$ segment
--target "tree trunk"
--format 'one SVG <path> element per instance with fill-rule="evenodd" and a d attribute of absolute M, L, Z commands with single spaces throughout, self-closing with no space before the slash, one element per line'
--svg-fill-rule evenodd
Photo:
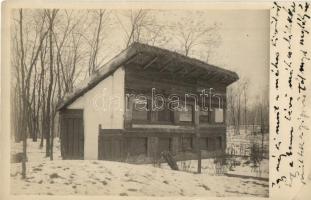
<path fill-rule="evenodd" d="M 247 102 L 246 89 L 244 89 L 244 119 L 245 131 L 247 134 L 247 124 L 248 126 L 247 119 Z"/>
<path fill-rule="evenodd" d="M 54 124 L 55 118 L 53 115 L 51 123 L 51 138 L 50 153 L 50 160 L 53 160 L 53 154 L 54 140 Z"/>
<path fill-rule="evenodd" d="M 262 114 L 263 107 L 262 109 L 263 105 L 261 103 L 260 108 L 260 116 L 261 126 L 260 124 L 261 128 L 261 133 L 262 137 L 261 144 L 261 155 L 262 155 L 261 159 L 263 158 L 264 150 L 264 134 L 263 125 L 264 127 L 263 120 L 263 112 Z"/>
<path fill-rule="evenodd" d="M 46 11 L 47 14 L 49 19 L 49 69 L 50 67 L 49 75 L 50 75 L 49 79 L 49 83 L 47 100 L 46 105 L 47 105 L 46 116 L 46 129 L 47 133 L 46 138 L 46 157 L 48 157 L 50 156 L 51 140 L 50 142 L 51 130 L 52 110 L 51 111 L 52 103 L 52 94 L 54 78 L 54 71 L 53 69 L 54 65 L 53 60 L 54 62 L 53 55 L 53 31 L 54 21 L 57 11 L 58 10 L 54 10 L 50 11 Z"/>
<path fill-rule="evenodd" d="M 24 56 L 23 35 L 23 11 L 21 8 L 19 11 L 20 22 L 19 20 L 20 30 L 20 42 L 21 56 L 20 60 L 22 81 L 22 92 L 21 96 L 22 100 L 22 106 L 21 113 L 22 117 L 22 121 L 21 125 L 22 125 L 21 131 L 22 129 L 23 148 L 22 170 L 22 178 L 25 179 L 26 177 L 26 170 L 27 150 L 27 132 L 26 121 L 24 120 L 28 119 L 26 117 L 27 112 L 25 110 L 27 106 L 26 102 L 25 91 L 25 84 L 24 86 L 25 81 Z"/>
<path fill-rule="evenodd" d="M 38 96 L 42 99 L 41 102 L 42 106 L 41 109 L 41 135 L 40 148 L 43 148 L 45 135 L 46 131 L 45 126 L 45 111 L 46 107 L 45 88 L 45 71 L 44 64 L 46 49 L 43 53 L 43 51 L 40 52 L 41 70 L 40 84 L 42 95 Z"/>

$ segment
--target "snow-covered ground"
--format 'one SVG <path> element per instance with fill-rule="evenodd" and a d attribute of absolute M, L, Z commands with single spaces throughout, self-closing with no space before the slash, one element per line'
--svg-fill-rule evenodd
<path fill-rule="evenodd" d="M 148 165 L 138 165 L 116 162 L 92 160 L 61 160 L 59 154 L 59 146 L 56 141 L 54 161 L 44 158 L 44 149 L 40 150 L 39 147 L 40 141 L 36 142 L 28 141 L 27 179 L 21 180 L 21 163 L 11 163 L 11 194 L 18 194 L 64 195 L 73 194 L 86 195 L 108 195 L 131 196 L 217 196 L 253 196 L 268 197 L 268 181 L 259 180 L 251 178 L 228 177 L 224 175 L 216 176 L 207 173 L 197 174 L 180 171 L 175 171 L 165 168 L 159 168 Z M 12 147 L 14 148 L 22 144 L 15 144 Z"/>
<path fill-rule="evenodd" d="M 258 178 L 263 178 L 268 179 L 269 175 L 269 164 L 267 159 L 262 160 L 259 167 L 251 167 L 252 164 L 249 161 L 249 159 L 237 158 L 235 158 L 235 161 L 239 163 L 239 165 L 237 165 L 231 169 L 229 169 L 229 166 L 223 166 L 223 168 L 220 166 L 214 163 L 214 159 L 202 159 L 201 164 L 202 168 L 201 169 L 201 173 L 205 174 L 214 175 L 220 172 L 234 175 L 247 176 Z M 177 164 L 180 170 L 193 173 L 197 172 L 197 165 L 198 161 L 196 160 L 187 160 L 185 161 L 178 161 Z M 170 169 L 170 167 L 165 163 L 161 163 L 159 167 L 165 169 Z"/>
<path fill-rule="evenodd" d="M 50 160 L 50 158 L 45 156 L 46 148 L 45 150 L 46 144 L 44 139 L 44 144 L 43 148 L 40 148 L 40 139 L 38 138 L 37 142 L 33 142 L 32 139 L 28 139 L 27 142 L 27 157 L 29 162 L 33 162 L 34 161 L 38 162 L 41 161 L 45 161 Z M 55 138 L 54 141 L 53 156 L 54 160 L 61 160 L 60 145 L 60 143 L 59 138 Z M 23 152 L 22 151 L 22 142 L 16 143 L 13 141 L 11 141 L 11 156 L 14 154 Z"/>

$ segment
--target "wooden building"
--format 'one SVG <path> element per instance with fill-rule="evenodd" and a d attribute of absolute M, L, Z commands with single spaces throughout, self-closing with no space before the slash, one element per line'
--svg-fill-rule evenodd
<path fill-rule="evenodd" d="M 193 152 L 195 148 L 199 148 L 208 155 L 217 152 L 224 152 L 226 145 L 226 127 L 225 123 L 226 103 L 226 87 L 238 79 L 238 75 L 234 72 L 199 61 L 171 51 L 139 43 L 135 43 L 112 59 L 102 67 L 91 77 L 89 82 L 83 85 L 63 100 L 58 107 L 60 118 L 61 152 L 64 159 L 94 159 L 119 160 L 133 162 L 143 159 L 146 163 L 159 157 L 160 153 L 164 151 L 169 151 L 178 158 L 183 159 L 186 152 Z M 153 107 L 160 107 L 164 101 L 164 109 L 153 109 Z"/>

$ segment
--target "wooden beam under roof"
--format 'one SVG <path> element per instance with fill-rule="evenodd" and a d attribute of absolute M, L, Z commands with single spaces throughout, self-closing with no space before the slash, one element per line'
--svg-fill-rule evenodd
<path fill-rule="evenodd" d="M 185 67 L 180 67 L 182 68 L 179 68 L 175 71 L 172 73 L 177 73 L 182 71 L 185 70 Z"/>
<path fill-rule="evenodd" d="M 140 53 L 138 53 L 130 59 L 125 63 L 126 65 L 131 63 L 135 60 L 138 59 L 136 58 L 142 54 Z"/>
<path fill-rule="evenodd" d="M 187 77 L 194 72 L 197 71 L 197 68 L 194 68 L 187 73 L 183 74 L 183 77 Z"/>
<path fill-rule="evenodd" d="M 231 83 L 230 84 L 235 81 L 235 79 L 229 76 L 226 77 L 226 78 L 221 81 L 224 81 L 225 84 Z"/>
<path fill-rule="evenodd" d="M 226 75 L 223 76 L 223 77 L 219 79 L 219 82 L 226 83 L 228 82 L 228 79 L 230 83 L 230 76 Z"/>
<path fill-rule="evenodd" d="M 148 64 L 145 64 L 143 68 L 144 70 L 151 66 L 158 58 L 157 56 L 155 57 L 151 60 L 146 63 Z"/>
<path fill-rule="evenodd" d="M 203 72 L 200 74 L 195 78 L 199 79 L 206 75 L 206 74 L 210 74 L 209 73 Z"/>
<path fill-rule="evenodd" d="M 166 62 L 160 70 L 160 72 L 162 72 L 168 68 L 173 60 L 174 59 L 170 59 L 170 60 Z"/>
<path fill-rule="evenodd" d="M 210 81 L 214 81 L 214 80 L 217 76 L 217 72 L 212 72 L 211 74 L 206 77 L 206 79 L 208 79 Z"/>
<path fill-rule="evenodd" d="M 210 81 L 211 77 L 212 79 L 215 74 L 216 74 L 213 70 L 211 73 L 210 71 L 207 75 L 206 73 L 204 78 L 206 79 L 209 79 Z"/>
<path fill-rule="evenodd" d="M 220 79 L 220 82 L 223 82 L 229 78 L 229 77 L 225 75 L 224 77 Z"/>

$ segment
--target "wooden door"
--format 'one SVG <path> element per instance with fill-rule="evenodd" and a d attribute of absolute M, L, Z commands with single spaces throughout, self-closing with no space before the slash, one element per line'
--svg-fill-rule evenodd
<path fill-rule="evenodd" d="M 79 109 L 67 109 L 63 111 L 61 111 L 61 127 L 60 131 L 61 137 L 61 152 L 63 159 L 84 159 L 84 137 L 83 114 L 83 110 Z"/>

